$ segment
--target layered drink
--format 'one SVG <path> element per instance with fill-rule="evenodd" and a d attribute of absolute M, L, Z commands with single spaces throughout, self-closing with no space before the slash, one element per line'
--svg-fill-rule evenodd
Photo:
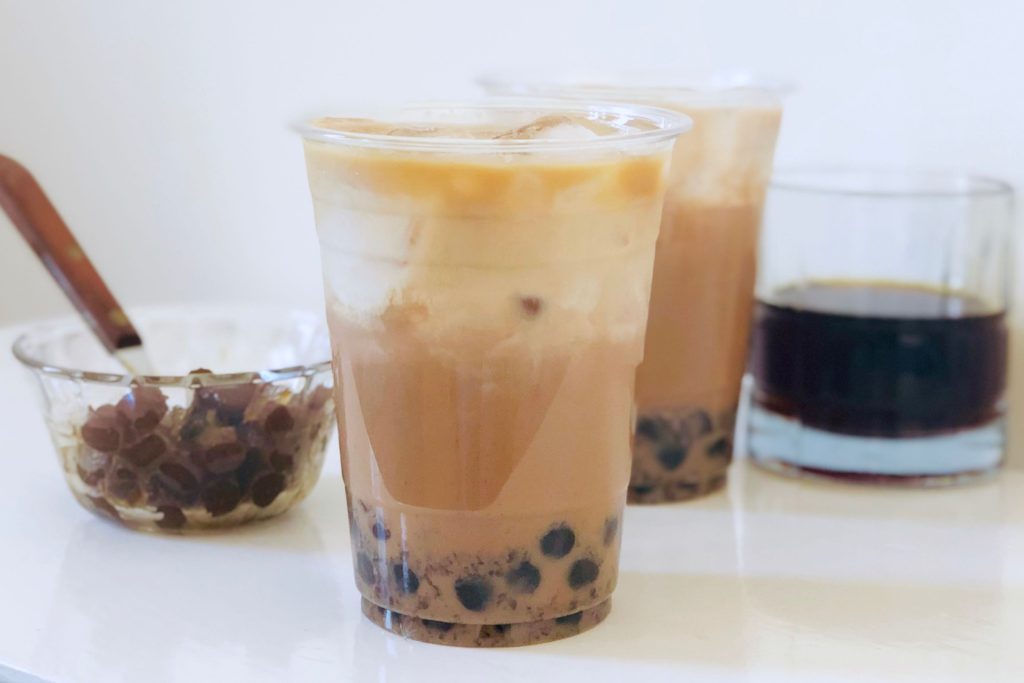
<path fill-rule="evenodd" d="M 781 84 L 757 81 L 739 73 L 698 80 L 647 75 L 553 77 L 549 74 L 496 74 L 479 79 L 482 85 L 493 94 L 554 96 L 574 101 L 595 98 L 651 104 L 685 113 L 693 120 L 693 130 L 675 145 L 657 253 L 644 359 L 637 376 L 636 393 L 638 411 L 629 502 L 653 503 L 691 499 L 722 488 L 732 456 L 732 439 L 750 332 L 759 226 L 781 115 Z"/>
<path fill-rule="evenodd" d="M 629 478 L 634 372 L 641 359 L 654 254 L 672 142 L 688 120 L 671 112 L 640 107 L 536 104 L 414 107 L 379 118 L 323 118 L 304 129 L 306 157 L 322 251 L 355 574 L 366 616 L 385 628 L 416 639 L 456 645 L 518 645 L 560 638 L 590 628 L 606 616 L 616 579 L 621 518 Z"/>
<path fill-rule="evenodd" d="M 781 113 L 777 100 L 768 91 L 749 91 L 679 99 L 673 106 L 686 112 L 694 121 L 694 130 L 676 146 L 657 249 L 644 360 L 637 373 L 638 413 L 629 501 L 647 503 L 684 500 L 715 491 L 724 485 L 732 455 L 732 440 L 750 333 L 759 227 Z"/>

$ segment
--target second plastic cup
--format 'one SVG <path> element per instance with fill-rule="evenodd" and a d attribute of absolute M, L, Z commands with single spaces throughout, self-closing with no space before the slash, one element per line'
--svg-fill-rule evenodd
<path fill-rule="evenodd" d="M 732 440 L 749 339 L 755 277 L 757 243 L 763 203 L 781 117 L 781 84 L 741 76 L 700 79 L 645 75 L 607 79 L 554 79 L 548 74 L 494 75 L 480 80 L 491 93 L 556 96 L 577 100 L 591 97 L 656 105 L 683 112 L 693 120 L 693 130 L 676 144 L 657 250 L 644 359 L 638 371 L 636 390 L 638 411 L 629 502 L 652 503 L 686 500 L 718 490 L 724 485 L 732 455 Z"/>
<path fill-rule="evenodd" d="M 367 618 L 387 629 L 418 640 L 469 646 L 518 645 L 562 638 L 589 628 L 606 617 L 617 576 L 620 522 L 629 476 L 634 372 L 642 356 L 655 244 L 673 139 L 689 126 L 686 117 L 650 107 L 523 103 L 416 106 L 371 119 L 318 119 L 302 130 L 322 252 L 356 579 Z"/>

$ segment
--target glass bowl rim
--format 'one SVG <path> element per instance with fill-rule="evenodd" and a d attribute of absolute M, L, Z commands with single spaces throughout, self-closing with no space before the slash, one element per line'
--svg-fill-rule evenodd
<path fill-rule="evenodd" d="M 41 374 L 94 384 L 129 387 L 142 386 L 189 388 L 275 382 L 318 375 L 331 370 L 332 359 L 290 366 L 229 373 L 190 373 L 183 375 L 134 375 L 129 373 L 103 372 L 71 368 L 44 361 L 25 347 L 43 335 L 56 336 L 77 333 L 91 334 L 77 315 L 69 315 L 38 321 L 16 338 L 11 348 L 13 355 L 24 367 Z M 306 317 L 319 325 L 323 325 L 321 318 L 309 310 L 280 306 L 187 304 L 183 305 L 157 305 L 137 307 L 127 309 L 134 319 L 153 315 L 169 317 L 176 313 L 180 316 L 186 311 L 191 314 L 221 315 L 226 318 L 246 312 Z"/>

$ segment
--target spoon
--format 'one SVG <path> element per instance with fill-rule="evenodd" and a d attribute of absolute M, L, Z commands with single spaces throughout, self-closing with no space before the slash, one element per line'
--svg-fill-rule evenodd
<path fill-rule="evenodd" d="M 0 204 L 18 230 L 35 252 L 51 275 L 101 343 L 131 375 L 155 374 L 142 346 L 142 339 L 32 174 L 17 161 L 0 154 Z"/>

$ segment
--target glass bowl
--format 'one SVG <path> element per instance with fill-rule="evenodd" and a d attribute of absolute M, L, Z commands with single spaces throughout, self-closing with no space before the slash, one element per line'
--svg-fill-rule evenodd
<path fill-rule="evenodd" d="M 189 306 L 153 308 L 131 313 L 145 342 L 146 353 L 161 376 L 128 376 L 79 319 L 42 325 L 21 336 L 13 345 L 14 356 L 33 372 L 43 397 L 43 413 L 69 486 L 78 503 L 95 513 L 139 530 L 177 532 L 228 527 L 281 514 L 305 497 L 317 481 L 334 423 L 329 337 L 322 319 L 310 313 L 265 308 L 208 308 Z"/>

